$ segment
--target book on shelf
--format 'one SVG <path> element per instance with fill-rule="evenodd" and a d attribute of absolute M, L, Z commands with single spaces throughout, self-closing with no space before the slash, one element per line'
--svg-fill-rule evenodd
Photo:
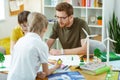
<path fill-rule="evenodd" d="M 87 3 L 87 7 L 90 7 L 91 1 L 92 0 L 88 0 Z"/>
<path fill-rule="evenodd" d="M 79 73 L 78 71 L 73 71 L 75 72 L 68 72 L 58 73 L 52 74 L 48 76 L 48 80 L 85 80 L 84 76 Z"/>
<path fill-rule="evenodd" d="M 85 7 L 86 5 L 86 0 L 82 0 L 81 4 L 82 2 L 82 7 Z"/>
<path fill-rule="evenodd" d="M 93 75 L 96 75 L 101 74 L 110 70 L 110 67 L 105 64 L 107 63 L 101 62 L 90 62 L 92 63 L 88 63 L 82 66 L 79 67 L 82 69 L 82 72 Z"/>
<path fill-rule="evenodd" d="M 102 1 L 100 0 L 88 0 L 87 2 L 87 6 L 90 7 L 102 7 Z"/>
<path fill-rule="evenodd" d="M 94 0 L 94 7 L 98 7 L 98 0 Z"/>
<path fill-rule="evenodd" d="M 90 5 L 90 7 L 94 7 L 94 0 L 91 0 Z"/>

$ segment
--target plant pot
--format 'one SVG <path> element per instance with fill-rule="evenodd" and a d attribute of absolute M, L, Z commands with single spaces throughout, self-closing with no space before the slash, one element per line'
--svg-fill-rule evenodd
<path fill-rule="evenodd" d="M 0 63 L 1 64 L 0 68 L 6 68 L 3 64 L 3 62 Z"/>
<path fill-rule="evenodd" d="M 102 25 L 102 20 L 97 20 L 97 24 L 99 25 Z"/>

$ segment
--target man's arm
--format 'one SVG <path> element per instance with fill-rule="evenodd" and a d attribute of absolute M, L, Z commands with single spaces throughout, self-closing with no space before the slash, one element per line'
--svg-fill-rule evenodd
<path fill-rule="evenodd" d="M 86 54 L 86 49 L 87 51 L 86 46 L 87 46 L 85 42 L 84 41 L 86 40 L 82 39 L 81 42 L 81 47 L 70 49 L 64 49 L 64 53 L 65 55 L 69 55 L 70 53 L 70 55 L 75 54 L 76 55 L 77 54 L 82 55 Z"/>
<path fill-rule="evenodd" d="M 55 41 L 56 40 L 51 38 L 47 40 L 47 44 L 49 48 L 49 50 Z"/>
<path fill-rule="evenodd" d="M 77 47 L 79 48 L 68 49 L 64 49 L 64 55 L 77 55 L 75 54 L 79 55 L 77 54 L 82 55 L 86 54 L 86 50 L 82 47 Z"/>
<path fill-rule="evenodd" d="M 76 55 L 77 54 L 82 55 L 86 54 L 87 51 L 85 50 L 87 50 L 86 47 L 87 46 L 85 42 L 84 43 L 84 39 L 81 40 L 81 44 L 82 46 L 81 47 L 70 49 L 63 49 L 63 51 L 54 49 L 51 49 L 50 52 L 52 55 L 62 55 L 60 54 L 67 55 Z"/>

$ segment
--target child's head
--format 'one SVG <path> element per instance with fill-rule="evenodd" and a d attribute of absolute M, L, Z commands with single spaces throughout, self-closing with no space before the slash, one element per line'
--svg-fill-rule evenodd
<path fill-rule="evenodd" d="M 27 28 L 27 18 L 30 13 L 29 11 L 24 11 L 18 14 L 18 22 L 21 27 L 23 32 L 26 33 L 28 31 Z"/>
<path fill-rule="evenodd" d="M 29 25 L 28 30 L 29 32 L 33 32 L 38 34 L 42 37 L 46 30 L 48 25 L 48 21 L 46 17 L 42 14 L 37 12 L 35 12 L 31 13 L 28 17 L 28 27 Z"/>

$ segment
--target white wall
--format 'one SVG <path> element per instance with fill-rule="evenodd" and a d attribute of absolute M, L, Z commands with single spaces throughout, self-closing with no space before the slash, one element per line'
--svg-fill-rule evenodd
<path fill-rule="evenodd" d="M 36 12 L 41 12 L 42 6 L 42 0 L 24 0 L 25 8 L 25 10 L 29 10 L 33 12 L 35 11 Z"/>
<path fill-rule="evenodd" d="M 5 20 L 4 21 L 0 21 L 0 38 L 2 38 L 10 35 L 11 28 L 17 24 L 17 20 L 16 16 L 11 16 L 10 18 L 9 13 L 9 9 L 8 4 L 9 6 L 8 1 L 9 0 L 5 0 Z"/>
<path fill-rule="evenodd" d="M 11 31 L 13 28 L 14 27 L 18 24 L 17 21 L 17 16 L 10 16 L 9 13 L 9 5 L 8 1 L 10 0 L 5 0 L 5 15 L 6 19 L 4 21 L 0 21 L 0 39 L 6 37 L 10 36 Z M 34 12 L 32 11 L 41 12 L 41 0 L 23 0 L 25 5 L 24 8 L 25 6 L 25 10 L 28 10 Z"/>
<path fill-rule="evenodd" d="M 109 0 L 111 1 L 107 0 L 104 0 L 103 4 L 104 2 L 103 9 L 104 7 L 103 11 L 104 15 L 103 13 L 104 19 L 103 17 L 104 24 L 103 22 L 104 28 L 102 28 L 103 30 L 103 35 L 105 35 L 101 37 L 104 37 L 102 39 L 105 39 L 106 37 L 106 27 L 110 26 L 109 25 L 109 22 L 112 16 L 115 6 L 115 0 Z M 108 3 L 109 1 L 109 5 Z M 102 40 L 102 41 L 103 41 L 104 40 Z"/>
<path fill-rule="evenodd" d="M 106 30 L 107 29 L 106 27 L 109 27 L 109 22 L 111 19 L 112 18 L 112 15 L 115 8 L 115 7 L 116 4 L 115 4 L 115 0 L 104 0 L 104 11 L 103 12 L 104 12 L 104 15 L 103 16 L 105 17 L 103 19 L 104 20 L 104 28 L 102 28 L 103 29 L 103 34 L 104 36 L 101 37 L 104 37 L 102 39 L 106 39 L 106 35 L 107 35 L 107 30 Z M 110 47 L 110 51 L 112 51 L 112 47 Z M 105 44 L 107 44 L 107 42 L 105 41 Z M 109 3 L 108 2 L 109 2 Z M 103 41 L 104 41 L 104 40 Z M 107 46 L 107 45 L 106 45 Z"/>
<path fill-rule="evenodd" d="M 116 0 L 115 5 L 116 3 L 115 7 L 115 11 L 117 18 L 118 16 L 119 24 L 120 22 L 120 0 Z"/>

